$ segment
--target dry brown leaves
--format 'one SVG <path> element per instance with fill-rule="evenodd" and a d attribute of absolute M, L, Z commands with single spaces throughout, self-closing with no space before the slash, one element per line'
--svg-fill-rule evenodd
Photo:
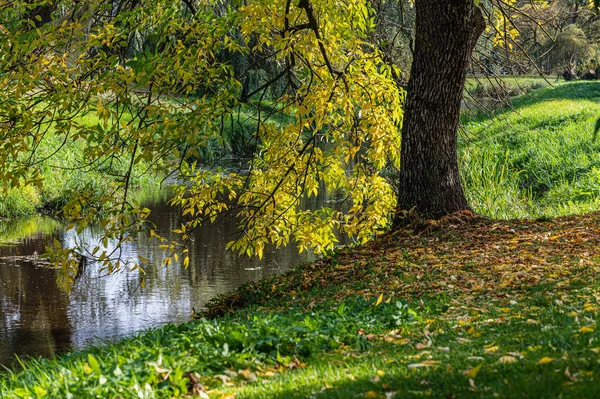
<path fill-rule="evenodd" d="M 299 270 L 273 279 L 265 283 L 257 283 L 221 299 L 211 306 L 233 308 L 247 304 L 249 298 L 259 298 L 259 303 L 272 299 L 290 297 L 301 301 L 313 287 L 329 288 L 334 292 L 327 296 L 342 299 L 346 296 L 359 295 L 372 298 L 382 292 L 389 296 L 411 299 L 444 293 L 453 297 L 500 299 L 521 294 L 540 286 L 546 289 L 569 290 L 572 285 L 598 278 L 600 254 L 600 213 L 559 218 L 547 223 L 533 220 L 495 221 L 475 216 L 469 213 L 460 213 L 435 222 L 427 222 L 418 231 L 410 228 L 390 233 L 362 247 L 342 250 L 336 257 L 318 261 Z"/>

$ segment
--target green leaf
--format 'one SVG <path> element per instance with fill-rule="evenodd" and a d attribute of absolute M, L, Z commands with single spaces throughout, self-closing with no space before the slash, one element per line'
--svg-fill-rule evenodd
<path fill-rule="evenodd" d="M 593 141 L 595 141 L 597 136 L 597 134 L 600 129 L 600 118 L 598 118 L 595 124 L 595 126 L 593 136 Z"/>
<path fill-rule="evenodd" d="M 90 353 L 89 355 L 88 353 L 88 362 L 91 368 L 95 371 L 100 371 L 100 367 L 99 363 L 95 357 Z"/>

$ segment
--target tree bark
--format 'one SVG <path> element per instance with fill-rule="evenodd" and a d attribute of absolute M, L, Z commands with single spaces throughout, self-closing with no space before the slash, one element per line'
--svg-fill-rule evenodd
<path fill-rule="evenodd" d="M 33 21 L 34 25 L 38 28 L 51 21 L 52 19 L 52 13 L 56 6 L 50 3 L 50 4 L 39 5 L 29 11 L 25 18 Z M 33 4 L 33 1 L 30 0 L 26 3 Z"/>
<path fill-rule="evenodd" d="M 579 2 L 574 3 L 574 7 L 571 11 L 571 24 L 576 24 L 577 22 L 579 11 Z"/>
<path fill-rule="evenodd" d="M 399 211 L 396 216 L 395 225 L 402 223 L 402 210 L 415 209 L 417 213 L 428 218 L 438 218 L 457 211 L 469 209 L 460 180 L 457 157 L 457 132 L 467 68 L 477 41 L 485 28 L 485 21 L 480 9 L 474 5 L 474 0 L 419 0 L 415 2 L 416 8 L 416 26 L 414 55 L 404 115 L 401 149 L 401 168 L 399 174 Z"/>

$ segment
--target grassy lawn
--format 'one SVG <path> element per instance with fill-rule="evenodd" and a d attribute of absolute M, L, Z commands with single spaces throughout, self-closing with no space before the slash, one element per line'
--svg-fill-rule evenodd
<path fill-rule="evenodd" d="M 600 202 L 600 140 L 593 141 L 593 130 L 595 122 L 600 116 L 600 82 L 574 82 L 560 84 L 554 87 L 545 87 L 512 100 L 512 105 L 494 115 L 479 114 L 465 119 L 465 124 L 460 140 L 460 154 L 462 178 L 471 204 L 478 213 L 495 218 L 514 218 L 554 216 L 588 212 L 598 209 Z"/>
<path fill-rule="evenodd" d="M 342 250 L 330 257 L 280 276 L 245 286 L 232 294 L 213 300 L 204 318 L 179 326 L 169 326 L 114 344 L 66 355 L 59 359 L 26 362 L 24 371 L 5 372 L 0 379 L 0 397 L 113 397 L 128 398 L 175 397 L 195 394 L 214 398 L 331 397 L 387 398 L 392 397 L 593 397 L 600 389 L 600 330 L 596 329 L 599 307 L 600 213 L 544 221 L 494 221 L 465 213 L 437 222 L 427 222 L 381 238 L 364 247 Z"/>

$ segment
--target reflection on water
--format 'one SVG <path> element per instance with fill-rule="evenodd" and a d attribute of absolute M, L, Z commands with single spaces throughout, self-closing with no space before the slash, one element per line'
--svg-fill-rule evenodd
<path fill-rule="evenodd" d="M 232 219 L 225 220 L 215 226 L 198 229 L 189 248 L 190 265 L 187 269 L 176 263 L 167 268 L 160 265 L 163 253 L 148 242 L 146 233 L 142 233 L 124 248 L 124 257 L 135 261 L 139 255 L 151 261 L 145 270 L 145 288 L 141 287 L 140 271 L 124 271 L 110 276 L 100 275 L 97 268 L 89 265 L 69 296 L 59 290 L 55 284 L 56 272 L 46 268 L 38 256 L 55 237 L 67 245 L 75 240 L 73 234 L 60 232 L 55 222 L 38 218 L 14 224 L 0 223 L 0 324 L 0 364 L 12 364 L 16 356 L 51 356 L 62 351 L 81 348 L 102 339 L 111 339 L 134 334 L 139 331 L 167 323 L 176 323 L 188 320 L 193 308 L 199 309 L 212 297 L 229 291 L 244 283 L 285 271 L 290 267 L 313 259 L 312 255 L 299 253 L 291 246 L 273 251 L 266 251 L 262 260 L 238 256 L 225 250 L 225 243 L 231 240 L 236 228 Z M 158 232 L 167 238 L 176 239 L 170 232 L 182 223 L 177 212 L 160 201 L 152 206 L 152 219 Z M 95 239 L 94 232 L 88 231 L 82 235 L 89 242 Z M 31 229 L 32 223 L 38 223 L 42 229 Z M 18 236 L 26 238 L 15 241 Z"/>

